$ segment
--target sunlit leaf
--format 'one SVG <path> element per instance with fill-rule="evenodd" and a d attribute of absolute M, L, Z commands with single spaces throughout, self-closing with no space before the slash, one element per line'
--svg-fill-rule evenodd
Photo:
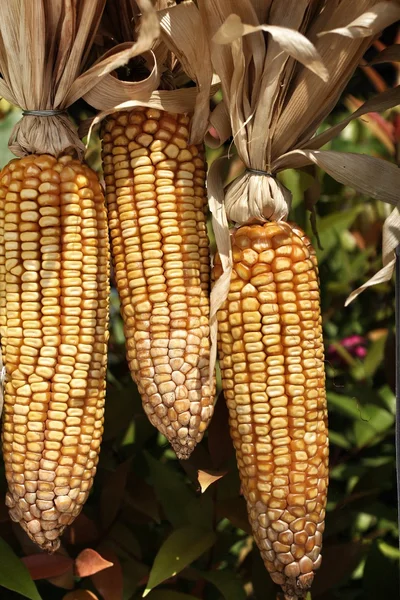
<path fill-rule="evenodd" d="M 198 473 L 198 480 L 203 494 L 208 488 L 211 485 L 223 477 L 226 473 L 226 471 L 220 472 L 210 472 L 199 470 Z"/>
<path fill-rule="evenodd" d="M 80 577 L 87 577 L 95 574 L 105 569 L 112 567 L 113 563 L 106 560 L 98 553 L 94 549 L 87 548 L 81 552 L 76 559 L 75 564 L 76 573 Z"/>
<path fill-rule="evenodd" d="M 4 540 L 0 538 L 0 554 L 1 558 L 0 577 L 0 585 L 9 590 L 16 592 L 22 596 L 31 600 L 42 600 L 40 595 L 35 585 L 32 580 L 27 567 L 18 558 Z"/>
<path fill-rule="evenodd" d="M 354 430 L 357 446 L 362 447 L 377 441 L 379 440 L 379 436 L 389 429 L 394 424 L 394 416 L 383 408 L 376 405 L 369 404 L 362 407 L 362 418 L 354 422 Z"/>
<path fill-rule="evenodd" d="M 216 539 L 215 533 L 189 527 L 176 529 L 166 540 L 161 547 L 155 558 L 150 574 L 149 580 L 142 597 L 145 597 L 155 587 L 170 577 L 175 575 L 198 558 L 213 545 Z"/>

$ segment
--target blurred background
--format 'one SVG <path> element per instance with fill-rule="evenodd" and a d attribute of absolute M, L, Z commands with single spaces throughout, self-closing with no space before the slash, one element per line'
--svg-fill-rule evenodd
<path fill-rule="evenodd" d="M 252 541 L 228 429 L 226 407 L 220 395 L 208 434 L 189 461 L 179 462 L 161 435 L 150 425 L 142 409 L 140 398 L 129 374 L 125 358 L 123 329 L 116 289 L 111 290 L 111 327 L 105 431 L 97 477 L 85 509 L 64 536 L 62 550 L 52 557 L 40 552 L 19 528 L 10 522 L 4 502 L 0 502 L 0 599 L 46 600 L 136 600 L 145 595 L 150 600 L 275 600 L 279 590 L 273 585 Z M 294 193 L 291 219 L 307 230 L 317 249 L 320 271 L 329 411 L 331 470 L 322 566 L 316 577 L 311 600 L 373 600 L 399 597 L 399 562 L 394 434 L 395 422 L 395 365 L 394 314 L 395 298 L 393 282 L 370 288 L 344 309 L 346 297 L 381 267 L 382 226 L 391 209 L 385 204 L 360 195 L 315 168 L 283 172 L 279 178 Z M 371 114 L 351 123 L 329 146 L 333 150 L 363 153 L 400 163 L 400 108 L 382 115 Z M 337 107 L 320 129 L 338 122 L 373 94 L 400 83 L 400 64 L 389 64 L 358 68 Z M 20 111 L 0 100 L 0 161 L 3 166 L 11 157 L 6 143 L 13 127 L 20 117 Z M 393 26 L 368 50 L 367 61 L 386 46 L 400 41 L 397 26 Z M 101 171 L 99 138 L 92 137 L 87 158 L 91 167 Z M 73 115 L 78 121 L 91 116 L 87 105 L 80 103 L 73 107 Z M 320 248 L 311 229 L 309 208 L 315 207 Z M 242 167 L 234 157 L 228 177 L 232 178 Z M 0 497 L 5 498 L 5 476 L 1 465 Z M 209 163 L 228 150 L 208 151 Z"/>

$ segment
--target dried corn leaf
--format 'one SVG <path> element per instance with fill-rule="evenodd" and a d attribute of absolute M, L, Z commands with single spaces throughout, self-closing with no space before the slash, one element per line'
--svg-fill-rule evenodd
<path fill-rule="evenodd" d="M 231 265 L 229 230 L 225 210 L 229 219 L 241 224 L 254 220 L 285 219 L 289 211 L 291 195 L 275 178 L 276 172 L 284 168 L 294 168 L 311 163 L 318 164 L 339 181 L 371 194 L 392 204 L 400 184 L 400 172 L 387 162 L 365 157 L 342 155 L 318 149 L 341 131 L 351 119 L 371 111 L 389 107 L 398 103 L 398 92 L 391 92 L 365 104 L 345 121 L 313 140 L 317 128 L 333 108 L 364 53 L 379 30 L 400 17 L 400 5 L 395 2 L 378 2 L 374 0 L 301 0 L 289 3 L 272 0 L 264 3 L 247 0 L 232 0 L 225 2 L 202 0 L 199 4 L 209 37 L 213 66 L 221 81 L 225 109 L 218 108 L 210 119 L 217 136 L 216 145 L 227 138 L 230 128 L 239 156 L 248 169 L 225 189 L 215 173 L 218 166 L 212 166 L 209 177 L 209 192 L 214 230 L 218 232 L 217 243 L 222 259 L 224 274 L 214 287 L 211 304 L 212 326 L 212 357 L 215 358 L 216 321 L 213 316 L 226 297 Z M 373 177 L 379 172 L 387 178 Z M 260 16 L 266 18 L 266 23 L 260 22 Z"/>
<path fill-rule="evenodd" d="M 381 2 L 374 5 L 372 10 L 365 13 L 344 27 L 333 29 L 328 32 L 321 32 L 320 36 L 325 35 L 328 33 L 333 33 L 354 39 L 372 36 L 376 33 L 381 31 L 394 22 L 399 18 L 399 6 L 394 2 Z"/>
<path fill-rule="evenodd" d="M 10 102 L 26 110 L 64 110 L 79 98 L 90 91 L 109 73 L 128 61 L 131 57 L 148 49 L 151 45 L 158 28 L 158 22 L 150 0 L 137 0 L 142 12 L 142 22 L 146 24 L 135 43 L 116 48 L 101 59 L 89 69 L 85 67 L 99 24 L 106 0 L 81 0 L 79 8 L 68 0 L 34 0 L 3 0 L 0 5 L 0 94 Z M 73 125 L 65 113 L 51 116 L 24 116 L 14 129 L 10 141 L 10 149 L 18 156 L 34 153 L 50 153 L 56 156 L 67 151 L 83 154 L 84 148 Z"/>
<path fill-rule="evenodd" d="M 379 53 L 369 64 L 372 65 L 384 63 L 389 62 L 396 62 L 400 61 L 400 44 L 395 44 L 386 48 Z"/>
<path fill-rule="evenodd" d="M 191 0 L 175 6 L 168 2 L 157 2 L 158 7 L 171 6 L 157 12 L 161 30 L 161 42 L 153 49 L 154 65 L 153 69 L 148 77 L 139 81 L 111 85 L 112 74 L 103 84 L 98 85 L 94 91 L 88 93 L 84 97 L 89 103 L 101 110 L 93 122 L 92 127 L 109 114 L 118 110 L 124 110 L 138 106 L 146 106 L 177 113 L 193 113 L 191 128 L 191 143 L 199 143 L 203 139 L 208 125 L 209 107 L 209 99 L 216 89 L 213 85 L 213 76 L 208 43 L 197 6 Z M 188 77 L 196 83 L 196 87 L 167 90 L 158 90 L 160 82 L 160 73 L 166 68 L 162 61 L 170 60 L 172 52 L 174 64 L 179 64 Z M 108 94 L 108 88 L 113 91 Z"/>
<path fill-rule="evenodd" d="M 396 207 L 385 221 L 383 228 L 383 241 L 382 256 L 383 268 L 379 271 L 364 284 L 350 294 L 346 301 L 345 306 L 349 305 L 359 294 L 370 286 L 385 282 L 391 278 L 393 274 L 396 262 L 396 257 L 395 250 L 400 241 L 400 213 L 398 207 Z"/>

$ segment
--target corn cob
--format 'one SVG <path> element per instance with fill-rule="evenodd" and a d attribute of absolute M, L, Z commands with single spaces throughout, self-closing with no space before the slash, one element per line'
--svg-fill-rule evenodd
<path fill-rule="evenodd" d="M 229 411 L 231 435 L 234 443 L 243 490 L 255 539 L 272 579 L 283 587 L 287 599 L 304 598 L 321 561 L 320 551 L 324 522 L 328 476 L 328 450 L 324 358 L 320 309 L 318 273 L 315 252 L 301 230 L 286 223 L 270 223 L 263 225 L 244 226 L 233 232 L 233 271 L 228 298 L 218 313 L 219 351 L 224 393 Z M 213 275 L 216 280 L 222 273 L 220 260 L 217 255 Z"/>
<path fill-rule="evenodd" d="M 39 546 L 50 551 L 57 550 L 63 529 L 79 514 L 91 488 L 97 465 L 103 426 L 108 327 L 109 277 L 109 244 L 104 197 L 96 174 L 86 166 L 68 156 L 32 155 L 9 162 L 0 175 L 0 328 L 3 358 L 7 371 L 2 441 L 8 490 L 6 501 L 11 516 Z"/>
<path fill-rule="evenodd" d="M 188 458 L 194 447 L 201 439 L 213 413 L 213 392 L 209 385 L 209 280 L 210 276 L 209 247 L 206 226 L 205 166 L 202 148 L 188 144 L 189 118 L 152 109 L 136 108 L 132 111 L 113 114 L 104 127 L 102 151 L 115 278 L 121 304 L 129 366 L 133 380 L 137 383 L 142 399 L 144 409 L 153 425 L 168 438 L 179 458 Z"/>

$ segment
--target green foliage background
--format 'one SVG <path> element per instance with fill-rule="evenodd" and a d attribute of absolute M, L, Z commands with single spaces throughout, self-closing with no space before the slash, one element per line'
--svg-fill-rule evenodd
<path fill-rule="evenodd" d="M 23 598 L 50 600 L 72 599 L 137 600 L 146 594 L 149 600 L 188 600 L 198 598 L 210 600 L 275 600 L 278 590 L 271 582 L 251 538 L 227 425 L 227 413 L 222 396 L 217 400 L 216 413 L 207 436 L 189 461 L 179 463 L 163 438 L 149 425 L 125 361 L 123 332 L 117 295 L 113 288 L 111 306 L 111 329 L 105 433 L 98 472 L 92 493 L 82 514 L 64 536 L 62 553 L 52 557 L 40 553 L 19 528 L 10 522 L 4 504 L 0 503 L 0 597 L 5 600 Z M 395 417 L 394 375 L 394 287 L 391 282 L 369 289 L 347 308 L 343 305 L 348 294 L 381 267 L 381 229 L 389 210 L 385 206 L 340 185 L 321 172 L 286 172 L 281 177 L 294 196 L 291 218 L 305 228 L 313 238 L 305 205 L 316 199 L 317 223 L 321 244 L 318 254 L 320 269 L 330 427 L 331 474 L 322 567 L 316 577 L 311 600 L 370 600 L 399 597 L 399 563 L 394 435 Z M 334 150 L 358 152 L 394 159 L 364 122 L 358 121 L 350 125 L 331 145 Z M 86 548 L 92 548 L 115 565 L 88 577 L 82 577 L 74 559 Z M 3 164 L 11 157 L 6 149 L 8 136 L 20 113 L 13 109 L 0 121 L 0 159 Z M 198 470 L 222 476 L 202 494 L 198 480 Z M 94 168 L 100 168 L 98 142 L 92 142 L 88 159 Z M 346 348 L 342 341 L 359 335 L 356 348 L 366 348 L 365 357 L 359 350 Z M 345 115 L 342 104 L 329 121 L 331 125 Z M 5 497 L 5 479 L 3 468 L 0 477 L 0 498 Z M 92 590 L 92 596 L 77 590 Z M 365 99 L 370 89 L 361 90 Z M 209 151 L 210 162 L 217 155 Z"/>

